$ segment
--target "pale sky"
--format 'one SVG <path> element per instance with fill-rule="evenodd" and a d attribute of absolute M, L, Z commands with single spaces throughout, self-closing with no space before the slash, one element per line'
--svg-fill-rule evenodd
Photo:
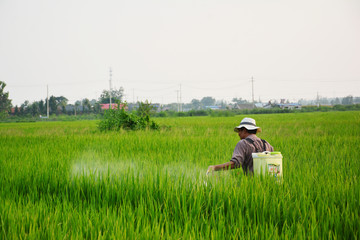
<path fill-rule="evenodd" d="M 49 95 L 64 96 L 72 103 L 83 98 L 98 99 L 102 91 L 109 88 L 109 67 L 113 69 L 112 85 L 117 88 L 124 87 L 127 102 L 147 99 L 154 103 L 177 102 L 177 91 L 181 88 L 182 103 L 208 96 L 229 101 L 235 97 L 252 100 L 251 76 L 254 78 L 254 98 L 264 101 L 283 98 L 291 100 L 315 99 L 317 94 L 324 97 L 360 96 L 360 0 L 247 0 L 120 0 L 0 0 L 0 80 L 6 83 L 13 105 L 20 104 L 27 100 L 31 102 L 46 99 L 46 86 L 49 85 Z"/>

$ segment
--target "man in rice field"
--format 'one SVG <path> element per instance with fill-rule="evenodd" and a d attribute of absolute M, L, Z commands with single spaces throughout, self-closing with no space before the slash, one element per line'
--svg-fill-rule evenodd
<path fill-rule="evenodd" d="M 210 173 L 214 171 L 227 170 L 242 167 L 245 174 L 249 173 L 247 172 L 253 173 L 253 162 L 252 153 L 267 151 L 274 151 L 273 147 L 269 143 L 262 139 L 256 136 L 257 133 L 261 132 L 261 128 L 257 126 L 255 120 L 251 118 L 244 118 L 240 123 L 240 125 L 234 128 L 234 131 L 237 132 L 241 140 L 237 144 L 235 148 L 230 162 L 218 165 L 213 165 L 208 167 L 207 173 Z"/>

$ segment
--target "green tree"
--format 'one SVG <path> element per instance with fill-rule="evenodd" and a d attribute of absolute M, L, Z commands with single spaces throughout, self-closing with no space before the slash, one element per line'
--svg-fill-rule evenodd
<path fill-rule="evenodd" d="M 6 86 L 5 82 L 0 81 L 0 118 L 3 118 L 7 116 L 9 111 L 11 110 L 11 101 L 9 98 L 9 94 L 8 92 L 4 92 L 4 90 Z"/>
<path fill-rule="evenodd" d="M 56 97 L 57 109 L 61 108 L 62 113 L 66 113 L 66 107 L 68 100 L 66 97 L 62 96 L 58 97 Z"/>
<path fill-rule="evenodd" d="M 147 100 L 144 102 L 138 102 L 138 104 L 137 115 L 141 117 L 149 116 L 155 113 L 155 107 Z"/>
<path fill-rule="evenodd" d="M 100 113 L 101 111 L 101 106 L 99 102 L 96 102 L 94 105 L 94 112 L 96 113 Z"/>
<path fill-rule="evenodd" d="M 345 105 L 352 105 L 353 103 L 353 96 L 349 95 L 349 96 L 343 98 L 342 100 L 342 104 Z"/>
<path fill-rule="evenodd" d="M 43 100 L 40 100 L 39 103 L 39 108 L 40 114 L 46 114 L 46 106 Z"/>
<path fill-rule="evenodd" d="M 19 115 L 19 109 L 17 105 L 15 106 L 14 115 Z"/>
<path fill-rule="evenodd" d="M 216 100 L 214 98 L 207 96 L 209 97 L 203 97 L 200 102 L 201 102 L 202 105 L 206 107 L 207 106 L 212 106 L 214 105 Z"/>
<path fill-rule="evenodd" d="M 64 114 L 65 112 L 65 106 L 67 105 L 68 99 L 63 96 L 56 97 L 52 95 L 49 99 L 49 103 L 50 113 L 54 113 L 59 114 L 61 109 Z"/>
<path fill-rule="evenodd" d="M 31 104 L 30 107 L 31 115 L 34 116 L 38 115 L 40 112 L 39 103 L 37 102 L 35 102 Z"/>
<path fill-rule="evenodd" d="M 200 101 L 196 99 L 192 99 L 191 102 L 192 108 L 196 110 L 199 110 L 201 107 L 201 102 Z"/>
<path fill-rule="evenodd" d="M 112 103 L 121 102 L 122 102 L 124 94 L 123 95 L 124 90 L 121 86 L 119 89 L 115 89 L 111 90 L 111 95 Z M 99 102 L 102 104 L 106 104 L 110 103 L 110 91 L 104 89 L 99 99 Z"/>
<path fill-rule="evenodd" d="M 91 106 L 90 102 L 88 98 L 86 98 L 82 100 L 83 110 L 85 112 L 89 113 L 91 110 Z"/>
<path fill-rule="evenodd" d="M 150 119 L 149 115 L 139 116 L 134 113 L 130 113 L 125 110 L 127 104 L 123 103 L 124 107 L 115 109 L 110 109 L 105 111 L 104 114 L 103 119 L 98 123 L 98 127 L 101 131 L 118 130 L 122 129 L 127 130 L 143 130 L 148 129 L 157 130 L 161 127 L 157 123 Z M 149 106 L 149 103 L 144 104 Z"/>
<path fill-rule="evenodd" d="M 57 109 L 57 104 L 56 97 L 52 96 L 50 96 L 49 101 L 49 107 L 50 113 L 56 113 Z"/>
<path fill-rule="evenodd" d="M 74 105 L 75 105 L 75 116 L 76 116 L 79 109 L 77 108 L 81 105 L 81 101 L 77 100 L 79 101 L 76 101 Z"/>
<path fill-rule="evenodd" d="M 24 109 L 21 105 L 19 109 L 20 116 L 22 116 L 26 113 L 24 113 Z"/>
<path fill-rule="evenodd" d="M 339 98 L 338 97 L 333 100 L 331 102 L 332 105 L 339 105 L 341 103 Z"/>
<path fill-rule="evenodd" d="M 26 101 L 22 104 L 21 105 L 21 115 L 25 115 L 29 113 L 29 102 L 28 100 L 24 100 Z"/>

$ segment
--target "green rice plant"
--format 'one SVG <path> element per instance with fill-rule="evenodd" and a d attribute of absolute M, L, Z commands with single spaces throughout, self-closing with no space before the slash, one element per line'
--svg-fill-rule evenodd
<path fill-rule="evenodd" d="M 170 125 L 172 130 L 142 131 L 99 132 L 97 128 L 98 121 L 13 123 L 0 123 L 0 239 L 7 239 L 220 239 L 320 239 L 358 239 L 360 226 L 359 150 L 360 140 L 360 112 L 328 112 L 324 113 L 309 113 L 261 115 L 253 116 L 264 131 L 259 136 L 269 141 L 283 156 L 284 179 L 279 185 L 269 178 L 248 177 L 243 174 L 241 169 L 216 173 L 210 176 L 204 175 L 208 166 L 228 161 L 239 138 L 232 128 L 245 116 L 224 117 L 158 118 L 159 125 Z"/>

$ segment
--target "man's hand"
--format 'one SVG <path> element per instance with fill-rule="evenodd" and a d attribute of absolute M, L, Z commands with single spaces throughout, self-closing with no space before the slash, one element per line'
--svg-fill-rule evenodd
<path fill-rule="evenodd" d="M 206 173 L 207 175 L 213 172 L 214 170 L 215 172 L 215 167 L 216 166 L 213 165 L 209 166 L 207 172 Z"/>
<path fill-rule="evenodd" d="M 228 162 L 223 164 L 217 165 L 213 165 L 209 166 L 206 174 L 208 175 L 209 174 L 215 171 L 228 170 L 235 168 L 235 166 L 234 162 Z"/>

